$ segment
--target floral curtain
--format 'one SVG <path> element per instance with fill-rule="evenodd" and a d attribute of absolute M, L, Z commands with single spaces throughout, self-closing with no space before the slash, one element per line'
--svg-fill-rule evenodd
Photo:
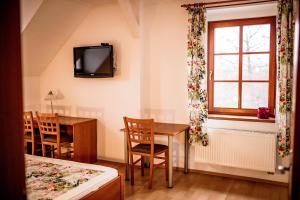
<path fill-rule="evenodd" d="M 293 88 L 293 51 L 294 29 L 293 6 L 293 0 L 279 0 L 278 3 L 277 28 L 278 44 L 278 50 L 277 54 L 278 58 L 277 64 L 278 68 L 278 75 L 279 97 L 279 117 L 278 121 L 279 125 L 278 142 L 278 154 L 282 157 L 289 155 L 290 149 L 290 138 L 291 116 Z"/>
<path fill-rule="evenodd" d="M 206 32 L 206 9 L 203 7 L 188 7 L 187 9 L 189 14 L 188 21 L 189 25 L 188 28 L 188 41 L 187 46 L 188 56 L 187 54 L 188 59 L 187 63 L 188 67 L 188 90 L 189 108 L 190 132 L 190 137 L 189 139 L 190 143 L 197 143 L 201 142 L 203 146 L 208 145 L 208 137 L 205 125 L 207 118 L 208 113 L 207 100 L 207 96 L 206 83 L 205 83 L 207 71 L 206 69 L 205 54 Z"/>

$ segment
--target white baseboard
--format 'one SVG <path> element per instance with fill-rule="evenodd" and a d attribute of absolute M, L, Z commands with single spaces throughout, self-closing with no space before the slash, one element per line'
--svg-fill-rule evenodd
<path fill-rule="evenodd" d="M 121 163 L 125 163 L 126 162 L 122 159 L 118 159 L 106 157 L 98 156 L 97 155 L 97 159 L 100 160 L 108 161 L 113 162 Z"/>

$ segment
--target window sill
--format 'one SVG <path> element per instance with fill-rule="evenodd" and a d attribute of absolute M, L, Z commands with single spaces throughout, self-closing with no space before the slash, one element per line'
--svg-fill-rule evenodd
<path fill-rule="evenodd" d="M 254 116 L 243 116 L 227 115 L 211 114 L 209 114 L 208 117 L 208 119 L 226 120 L 235 121 L 241 121 L 256 122 L 273 123 L 275 123 L 275 118 L 261 119 L 258 118 Z"/>

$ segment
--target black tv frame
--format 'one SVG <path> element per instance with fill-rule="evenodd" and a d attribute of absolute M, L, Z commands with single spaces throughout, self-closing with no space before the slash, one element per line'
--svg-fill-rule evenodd
<path fill-rule="evenodd" d="M 114 69 L 113 50 L 113 46 L 106 43 L 104 44 L 106 45 L 93 46 L 89 46 L 73 47 L 73 57 L 74 73 L 74 77 L 81 78 L 109 78 L 114 77 Z M 80 73 L 76 72 L 76 65 L 75 50 L 78 49 L 93 49 L 106 48 L 109 47 L 111 48 L 110 59 L 110 63 L 111 61 L 112 65 L 110 69 L 110 73 Z"/>

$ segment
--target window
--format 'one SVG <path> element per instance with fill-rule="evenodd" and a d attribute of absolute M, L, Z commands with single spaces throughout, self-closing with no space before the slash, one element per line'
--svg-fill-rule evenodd
<path fill-rule="evenodd" d="M 225 21 L 209 22 L 208 47 L 208 87 L 209 113 L 220 114 L 255 115 L 258 107 L 269 107 L 271 114 L 274 115 L 275 101 L 276 58 L 276 21 L 275 17 L 267 17 L 263 18 L 259 18 L 235 20 Z"/>

